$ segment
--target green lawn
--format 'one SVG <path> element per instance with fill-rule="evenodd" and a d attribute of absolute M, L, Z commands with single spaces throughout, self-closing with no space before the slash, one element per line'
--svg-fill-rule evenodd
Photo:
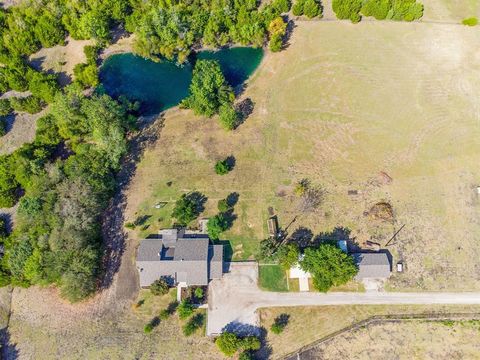
<path fill-rule="evenodd" d="M 285 271 L 278 265 L 259 265 L 259 287 L 264 290 L 271 291 L 288 291 L 286 275 Z"/>

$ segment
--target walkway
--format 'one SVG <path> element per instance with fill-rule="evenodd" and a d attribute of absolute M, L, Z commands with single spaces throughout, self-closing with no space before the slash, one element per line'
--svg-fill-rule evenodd
<path fill-rule="evenodd" d="M 480 293 L 449 293 L 445 292 L 429 293 L 392 293 L 380 292 L 354 293 L 287 293 L 265 292 L 258 289 L 257 284 L 258 267 L 256 263 L 249 262 L 247 263 L 232 263 L 230 271 L 220 280 L 212 281 L 209 293 L 209 305 L 207 331 L 207 335 L 219 334 L 227 325 L 233 329 L 244 328 L 252 328 L 259 325 L 256 309 L 264 307 L 295 306 L 332 305 L 369 305 L 390 304 L 394 305 L 403 304 L 480 304 Z"/>

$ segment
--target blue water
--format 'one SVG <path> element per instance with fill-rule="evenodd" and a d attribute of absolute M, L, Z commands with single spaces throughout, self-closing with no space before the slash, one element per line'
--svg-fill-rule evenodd
<path fill-rule="evenodd" d="M 100 79 L 106 92 L 114 98 L 124 94 L 129 100 L 141 102 L 141 113 L 146 114 L 154 114 L 175 106 L 188 95 L 188 89 L 192 76 L 192 65 L 188 63 L 180 66 L 170 61 L 155 62 L 129 53 L 109 56 L 100 69 Z M 246 81 L 259 65 L 263 56 L 263 50 L 244 47 L 215 51 L 203 51 L 196 54 L 196 59 L 211 59 L 219 62 L 227 81 L 231 86 L 235 87 Z"/>

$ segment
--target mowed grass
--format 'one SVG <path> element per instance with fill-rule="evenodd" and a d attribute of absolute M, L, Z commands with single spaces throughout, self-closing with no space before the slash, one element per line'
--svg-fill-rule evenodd
<path fill-rule="evenodd" d="M 129 221 L 140 215 L 151 215 L 141 236 L 173 224 L 169 215 L 176 199 L 183 193 L 196 190 L 209 197 L 202 217 L 217 214 L 217 202 L 234 191 L 239 194 L 234 225 L 223 237 L 231 242 L 234 260 L 254 258 L 260 241 L 268 236 L 266 226 L 270 208 L 278 216 L 281 228 L 288 227 L 289 235 L 299 227 L 308 227 L 315 235 L 341 226 L 351 231 L 350 237 L 361 246 L 371 239 L 384 247 L 401 226 L 406 225 L 388 246 L 395 262 L 401 260 L 405 265 L 404 274 L 393 274 L 388 289 L 466 290 L 479 288 L 480 269 L 476 265 L 480 250 L 478 246 L 480 203 L 476 188 L 480 182 L 478 120 L 478 105 L 474 94 L 480 93 L 480 59 L 476 54 L 480 41 L 473 29 L 459 25 L 418 23 L 366 22 L 354 25 L 344 22 L 299 22 L 293 34 L 288 49 L 278 54 L 268 54 L 241 98 L 251 98 L 255 104 L 254 112 L 236 131 L 227 132 L 220 128 L 216 120 L 196 117 L 189 111 L 172 110 L 166 113 L 164 127 L 154 148 L 146 152 L 131 186 L 127 215 Z M 306 178 L 326 191 L 322 207 L 313 213 L 301 213 L 293 191 L 296 181 Z M 393 205 L 394 223 L 381 222 L 365 215 L 375 203 L 385 201 Z M 236 156 L 235 169 L 225 176 L 215 175 L 213 168 L 215 162 L 230 155 Z M 168 205 L 156 210 L 153 205 L 163 201 Z M 358 195 L 348 195 L 349 190 L 356 190 Z"/>
<path fill-rule="evenodd" d="M 276 265 L 259 265 L 259 276 L 258 283 L 259 287 L 263 290 L 270 291 L 279 291 L 281 292 L 288 291 L 288 287 L 287 282 L 286 273 L 280 266 Z"/>
<path fill-rule="evenodd" d="M 444 314 L 449 313 L 478 314 L 480 306 L 459 306 L 447 305 L 443 306 L 435 305 L 426 306 L 408 305 L 385 306 L 381 305 L 354 305 L 350 306 L 295 307 L 264 308 L 259 311 L 261 323 L 266 329 L 270 328 L 275 318 L 282 314 L 289 314 L 289 321 L 285 331 L 278 335 L 268 332 L 267 340 L 272 349 L 272 359 L 278 359 L 335 332 L 348 327 L 358 322 L 369 318 L 374 315 L 415 314 Z M 389 342 L 389 336 L 383 336 L 374 342 L 364 343 L 363 352 L 377 347 L 386 346 L 394 347 L 397 351 L 401 350 L 395 341 Z M 464 343 L 470 341 L 460 333 L 457 341 Z M 349 345 L 343 342 L 339 348 L 345 350 Z M 426 334 L 419 332 L 418 335 L 421 340 Z M 408 337 L 415 337 L 418 333 L 412 332 Z M 429 350 L 435 350 L 435 346 L 430 346 Z M 341 355 L 336 358 L 346 358 Z M 357 352 L 352 352 L 352 357 Z M 363 354 L 361 351 L 356 354 Z"/>

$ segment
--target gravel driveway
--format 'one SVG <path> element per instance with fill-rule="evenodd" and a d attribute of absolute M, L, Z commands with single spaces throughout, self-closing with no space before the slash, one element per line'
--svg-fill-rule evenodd
<path fill-rule="evenodd" d="M 253 331 L 260 324 L 256 310 L 263 307 L 290 306 L 335 305 L 346 305 L 350 304 L 367 305 L 390 304 L 394 305 L 403 304 L 480 304 L 480 293 L 467 292 L 461 293 L 428 292 L 418 293 L 377 292 L 355 293 L 344 293 L 338 292 L 325 294 L 312 292 L 306 293 L 282 293 L 261 291 L 257 286 L 258 266 L 256 262 L 243 262 L 239 263 L 231 263 L 229 272 L 225 274 L 221 280 L 215 280 L 210 283 L 207 335 L 213 335 L 221 333 L 224 328 L 240 331 L 244 330 L 248 332 Z"/>

